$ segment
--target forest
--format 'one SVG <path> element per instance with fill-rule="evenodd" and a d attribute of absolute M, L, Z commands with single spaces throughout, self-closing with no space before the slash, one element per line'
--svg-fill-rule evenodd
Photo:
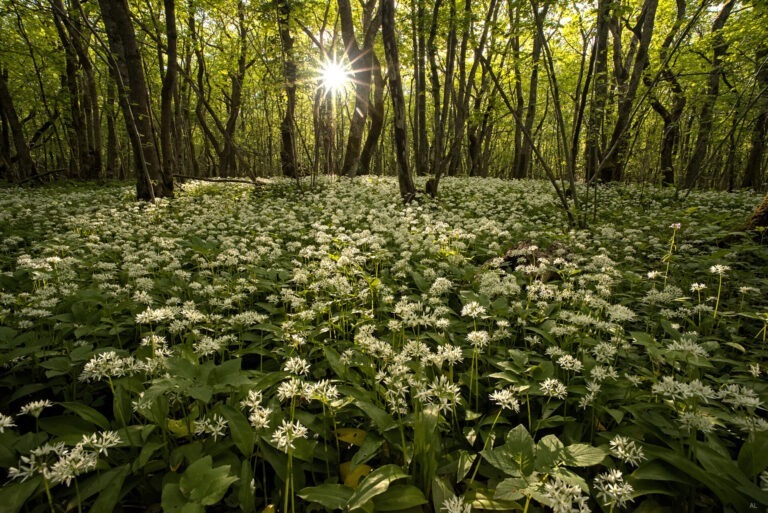
<path fill-rule="evenodd" d="M 0 510 L 4 513 L 331 513 L 748 512 L 768 509 L 768 177 L 768 5 L 760 0 L 334 0 L 0 0 Z"/>

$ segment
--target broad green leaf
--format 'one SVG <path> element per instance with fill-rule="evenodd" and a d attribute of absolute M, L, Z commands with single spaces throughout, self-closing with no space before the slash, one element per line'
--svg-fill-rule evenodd
<path fill-rule="evenodd" d="M 352 488 L 339 484 L 323 484 L 318 486 L 304 488 L 298 492 L 298 496 L 308 502 L 317 503 L 330 510 L 344 509 L 354 492 Z"/>
<path fill-rule="evenodd" d="M 367 401 L 361 400 L 355 400 L 354 403 L 357 407 L 369 416 L 380 430 L 384 432 L 397 427 L 397 423 L 393 417 L 384 410 Z"/>
<path fill-rule="evenodd" d="M 228 423 L 230 433 L 235 444 L 244 456 L 248 459 L 252 455 L 255 441 L 254 432 L 244 414 L 234 408 L 227 405 L 219 405 L 218 410 L 222 416 Z"/>
<path fill-rule="evenodd" d="M 747 477 L 752 478 L 764 470 L 768 467 L 768 431 L 760 431 L 753 434 L 753 438 L 742 446 L 738 456 L 738 463 L 739 467 Z"/>
<path fill-rule="evenodd" d="M 497 486 L 494 494 L 494 498 L 500 500 L 507 500 L 514 501 L 523 498 L 525 495 L 524 491 L 528 488 L 528 482 L 523 478 L 508 478 L 500 482 Z"/>
<path fill-rule="evenodd" d="M 564 444 L 554 435 L 545 435 L 538 443 L 536 447 L 535 464 L 536 471 L 543 472 L 558 465 L 563 458 Z"/>
<path fill-rule="evenodd" d="M 357 465 L 367 462 L 375 456 L 376 456 L 380 449 L 384 445 L 384 440 L 377 434 L 373 432 L 368 433 L 358 451 L 352 456 L 352 464 Z"/>
<path fill-rule="evenodd" d="M 565 465 L 569 466 L 584 467 L 600 464 L 608 453 L 606 450 L 586 444 L 573 444 L 566 447 L 563 452 L 563 460 Z"/>
<path fill-rule="evenodd" d="M 130 464 L 125 464 L 110 471 L 104 475 L 112 473 L 111 478 L 104 489 L 100 493 L 90 510 L 90 513 L 111 513 L 114 509 L 122 496 L 123 488 L 123 484 L 130 471 Z"/>
<path fill-rule="evenodd" d="M 412 485 L 394 484 L 387 490 L 378 496 L 374 498 L 375 512 L 381 512 L 398 511 L 422 505 L 428 502 L 421 490 Z"/>
<path fill-rule="evenodd" d="M 252 488 L 252 484 L 254 477 L 249 460 L 244 460 L 241 465 L 241 471 L 240 475 L 238 496 L 240 509 L 244 513 L 253 513 L 255 510 L 255 496 Z"/>
<path fill-rule="evenodd" d="M 109 430 L 110 424 L 106 417 L 98 411 L 84 404 L 77 402 L 61 402 L 60 405 L 76 414 L 81 418 L 97 426 L 103 430 Z"/>
<path fill-rule="evenodd" d="M 399 479 L 408 477 L 399 466 L 391 464 L 379 468 L 370 473 L 362 482 L 348 502 L 347 506 L 350 511 L 356 509 L 360 508 L 367 502 L 386 491 L 389 487 L 391 483 Z"/>
<path fill-rule="evenodd" d="M 23 482 L 12 482 L 3 485 L 0 489 L 0 505 L 2 505 L 2 511 L 6 513 L 16 513 L 21 510 L 25 503 L 29 498 L 42 483 L 42 476 L 38 476 Z"/>
<path fill-rule="evenodd" d="M 512 429 L 507 435 L 505 444 L 497 448 L 483 451 L 481 453 L 485 459 L 495 467 L 505 473 L 511 476 L 517 477 L 521 474 L 525 476 L 530 475 L 534 470 L 534 466 L 536 446 L 530 434 L 523 425 L 519 425 Z"/>
<path fill-rule="evenodd" d="M 221 500 L 231 484 L 240 478 L 229 474 L 230 466 L 225 465 L 213 468 L 211 456 L 205 456 L 191 464 L 184 472 L 179 482 L 179 488 L 182 494 L 193 501 L 203 505 L 213 505 Z"/>

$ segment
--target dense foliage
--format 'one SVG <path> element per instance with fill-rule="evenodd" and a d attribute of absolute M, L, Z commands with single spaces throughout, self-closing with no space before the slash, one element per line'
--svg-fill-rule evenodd
<path fill-rule="evenodd" d="M 2 511 L 313 511 L 338 509 L 371 513 L 394 511 L 609 511 L 656 507 L 655 511 L 742 511 L 768 503 L 768 424 L 765 419 L 768 252 L 749 237 L 723 235 L 745 219 L 758 199 L 753 193 L 692 192 L 683 205 L 672 190 L 618 186 L 583 191 L 596 220 L 588 232 L 566 229 L 549 183 L 446 178 L 440 198 L 404 206 L 398 200 L 395 180 L 366 177 L 340 183 L 325 180 L 303 194 L 286 181 L 263 187 L 186 183 L 175 199 L 137 205 L 129 186 L 62 185 L 42 190 L 0 190 L 0 365 L 0 466 L 8 478 L 0 490 Z"/>

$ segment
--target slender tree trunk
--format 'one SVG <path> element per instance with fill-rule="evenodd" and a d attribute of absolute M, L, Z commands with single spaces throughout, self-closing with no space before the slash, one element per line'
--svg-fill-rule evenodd
<path fill-rule="evenodd" d="M 381 0 L 382 32 L 384 47 L 388 70 L 389 88 L 392 99 L 395 149 L 398 171 L 398 178 L 400 194 L 404 202 L 408 203 L 415 197 L 416 191 L 411 174 L 408 158 L 408 145 L 406 107 L 401 78 L 399 56 L 395 31 L 394 0 Z"/>
<path fill-rule="evenodd" d="M 298 178 L 298 169 L 296 156 L 295 119 L 297 69 L 293 47 L 293 40 L 290 30 L 291 9 L 290 0 L 277 0 L 277 17 L 283 57 L 283 71 L 285 83 L 286 103 L 285 113 L 280 126 L 281 142 L 281 157 L 282 171 L 284 176 L 292 178 Z"/>
<path fill-rule="evenodd" d="M 714 109 L 719 93 L 719 88 L 722 71 L 722 62 L 729 45 L 723 38 L 721 32 L 731 13 L 736 2 L 735 0 L 728 0 L 721 8 L 712 26 L 712 32 L 714 39 L 712 66 L 707 79 L 706 90 L 700 115 L 698 132 L 693 151 L 685 171 L 684 184 L 686 188 L 694 187 L 706 163 L 706 158 L 714 122 Z"/>
<path fill-rule="evenodd" d="M 237 68 L 231 77 L 231 90 L 228 108 L 228 115 L 223 136 L 224 138 L 219 167 L 221 176 L 233 176 L 237 174 L 237 147 L 235 143 L 235 133 L 242 103 L 242 93 L 246 72 L 248 67 L 247 60 L 247 29 L 245 17 L 245 3 L 240 0 L 237 7 L 238 17 L 238 51 Z"/>
<path fill-rule="evenodd" d="M 370 108 L 370 124 L 366 140 L 360 158 L 360 163 L 359 167 L 362 173 L 367 174 L 371 172 L 371 165 L 372 159 L 377 150 L 384 123 L 384 95 L 385 83 L 379 60 L 374 53 L 372 57 L 373 97 L 373 102 Z"/>
<path fill-rule="evenodd" d="M 768 45 L 764 41 L 756 52 L 756 75 L 758 85 L 761 89 L 761 94 L 758 100 L 759 112 L 755 119 L 752 131 L 750 149 L 745 171 L 742 187 L 748 188 L 761 186 L 761 181 L 766 142 L 766 137 L 768 133 Z"/>
<path fill-rule="evenodd" d="M 608 63 L 608 46 L 609 22 L 612 0 L 598 0 L 596 30 L 594 46 L 594 66 L 592 73 L 594 86 L 592 94 L 590 113 L 587 123 L 585 150 L 585 174 L 587 181 L 591 181 L 597 176 L 604 151 L 602 139 L 603 127 L 608 96 L 608 79 L 607 75 Z"/>
<path fill-rule="evenodd" d="M 16 157 L 17 171 L 12 164 L 8 170 L 8 179 L 12 182 L 17 182 L 37 175 L 36 165 L 32 159 L 29 150 L 23 130 L 22 124 L 19 118 L 7 85 L 8 73 L 4 70 L 0 70 L 0 109 L 7 122 L 16 152 Z"/>
<path fill-rule="evenodd" d="M 355 102 L 354 109 L 350 123 L 345 154 L 341 170 L 342 175 L 353 177 L 357 174 L 360 161 L 360 153 L 363 140 L 363 133 L 370 106 L 370 96 L 371 88 L 374 45 L 375 37 L 380 25 L 380 15 L 373 15 L 377 0 L 368 0 L 364 6 L 363 19 L 364 30 L 362 49 L 359 45 L 355 34 L 351 6 L 349 0 L 338 0 L 339 13 L 341 20 L 341 29 L 343 41 L 352 66 L 352 74 L 355 90 Z"/>
<path fill-rule="evenodd" d="M 619 99 L 617 109 L 617 117 L 608 148 L 608 152 L 601 166 L 600 174 L 603 181 L 617 181 L 622 179 L 626 162 L 626 154 L 630 140 L 630 134 L 629 130 L 638 89 L 642 82 L 642 78 L 649 61 L 649 49 L 654 29 L 658 0 L 645 0 L 644 4 L 636 25 L 632 29 L 634 37 L 630 54 L 634 54 L 631 71 L 624 69 L 615 75 L 620 78 Z M 614 58 L 618 63 L 622 57 L 620 49 L 621 34 L 617 33 L 613 37 L 617 43 Z M 628 82 L 624 81 L 624 76 L 628 76 Z"/>
<path fill-rule="evenodd" d="M 163 172 L 152 122 L 152 114 L 142 61 L 132 22 L 127 0 L 99 0 L 103 19 L 111 52 L 111 67 L 120 92 L 122 109 L 133 150 L 137 180 L 137 197 L 141 200 L 150 200 L 161 197 L 172 197 L 174 190 L 173 175 Z"/>
<path fill-rule="evenodd" d="M 524 110 L 525 112 L 524 124 L 525 128 L 528 132 L 533 133 L 534 124 L 536 115 L 536 107 L 538 99 L 538 89 L 539 63 L 544 42 L 542 32 L 537 30 L 534 35 L 533 40 L 533 47 L 531 53 L 531 72 L 528 92 L 529 90 L 528 100 Z M 529 173 L 532 162 L 532 145 L 526 142 L 522 144 L 521 153 L 517 163 L 518 169 L 514 170 L 514 175 L 521 178 L 527 176 Z M 537 24 L 543 21 L 546 17 L 550 4 L 547 2 L 539 9 L 537 2 L 532 2 L 533 12 L 533 16 L 542 21 L 535 21 Z"/>
<path fill-rule="evenodd" d="M 178 66 L 177 59 L 177 35 L 175 5 L 175 0 L 164 0 L 167 52 L 165 75 L 162 82 L 161 99 L 160 142 L 163 167 L 165 173 L 172 175 L 178 172 L 175 148 L 173 141 L 173 100 L 176 87 Z"/>

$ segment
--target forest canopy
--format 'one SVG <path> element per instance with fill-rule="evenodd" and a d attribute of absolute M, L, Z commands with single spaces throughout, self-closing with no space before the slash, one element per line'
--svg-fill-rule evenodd
<path fill-rule="evenodd" d="M 4 178 L 14 183 L 60 177 L 87 179 L 135 178 L 140 199 L 173 195 L 174 175 L 236 177 L 398 174 L 404 199 L 416 193 L 411 176 L 432 176 L 426 191 L 436 195 L 440 176 L 546 177 L 565 193 L 575 182 L 622 181 L 723 189 L 763 187 L 768 116 L 768 82 L 765 7 L 760 1 L 604 0 L 589 2 L 542 0 L 427 0 L 350 2 L 213 0 L 158 1 L 4 0 L 0 4 L 0 105 L 0 169 Z"/>

